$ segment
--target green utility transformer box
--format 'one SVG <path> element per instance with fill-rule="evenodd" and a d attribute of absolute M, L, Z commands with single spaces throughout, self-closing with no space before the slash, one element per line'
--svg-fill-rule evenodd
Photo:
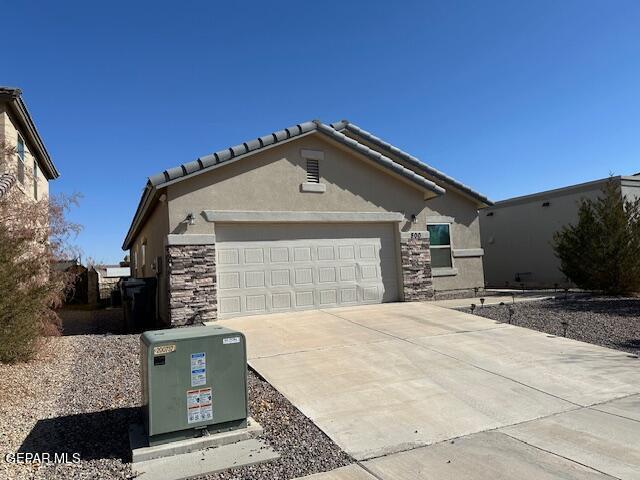
<path fill-rule="evenodd" d="M 220 326 L 202 326 L 144 332 L 141 336 L 141 374 L 143 398 L 144 424 L 150 446 L 200 436 L 207 430 L 212 433 L 246 427 L 248 412 L 247 401 L 247 366 L 246 342 L 243 334 Z"/>

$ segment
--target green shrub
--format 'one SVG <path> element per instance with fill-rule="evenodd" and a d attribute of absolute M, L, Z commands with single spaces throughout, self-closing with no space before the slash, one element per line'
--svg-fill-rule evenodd
<path fill-rule="evenodd" d="M 11 235 L 5 226 L 0 225 L 0 362 L 9 363 L 30 359 L 35 350 L 38 338 L 51 323 L 52 313 L 49 307 L 51 297 L 55 290 L 56 284 L 43 277 L 42 258 L 38 255 L 30 255 L 26 253 L 31 247 L 28 239 L 17 239 Z"/>
<path fill-rule="evenodd" d="M 77 251 L 68 241 L 79 232 L 80 227 L 65 220 L 65 214 L 72 205 L 76 205 L 79 195 L 50 197 L 44 195 L 36 200 L 26 195 L 24 191 L 8 182 L 0 196 L 0 362 L 7 363 L 28 360 L 35 352 L 40 336 L 58 333 L 59 320 L 55 311 L 65 297 L 65 292 L 73 283 L 73 274 L 57 271 L 51 268 L 57 260 L 76 257 Z M 15 158 L 15 148 L 0 141 L 0 171 L 10 175 L 17 162 Z M 27 173 L 27 177 L 31 183 L 34 179 Z"/>
<path fill-rule="evenodd" d="M 595 200 L 583 199 L 580 204 L 577 224 L 566 225 L 554 235 L 553 247 L 561 263 L 561 271 L 579 288 L 611 294 L 628 294 L 640 291 L 640 199 L 628 200 L 621 195 L 620 188 L 612 178 L 602 188 L 602 194 Z"/>

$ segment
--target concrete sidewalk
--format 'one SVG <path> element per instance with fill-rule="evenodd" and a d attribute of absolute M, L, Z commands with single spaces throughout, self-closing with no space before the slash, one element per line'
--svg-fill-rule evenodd
<path fill-rule="evenodd" d="M 231 319 L 220 323 L 243 331 L 248 337 L 250 364 L 359 463 L 324 476 L 331 480 L 346 479 L 481 478 L 640 478 L 640 442 L 639 400 L 640 388 L 640 360 L 626 353 L 560 338 L 424 303 L 399 303 Z"/>
<path fill-rule="evenodd" d="M 506 304 L 539 301 L 554 298 L 554 295 L 550 294 L 520 294 L 516 293 L 514 296 L 508 295 L 491 295 L 457 299 L 436 300 L 429 302 L 432 304 L 440 307 L 449 308 L 468 308 L 471 304 L 475 304 L 479 308 L 483 307 L 479 298 L 485 298 L 484 306 L 495 305 L 502 303 Z"/>

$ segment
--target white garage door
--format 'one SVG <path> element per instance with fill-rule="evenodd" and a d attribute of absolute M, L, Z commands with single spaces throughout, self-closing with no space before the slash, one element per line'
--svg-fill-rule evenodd
<path fill-rule="evenodd" d="M 234 316 L 385 302 L 398 300 L 397 269 L 394 229 L 396 224 L 225 224 L 216 224 L 218 312 L 221 318 Z"/>

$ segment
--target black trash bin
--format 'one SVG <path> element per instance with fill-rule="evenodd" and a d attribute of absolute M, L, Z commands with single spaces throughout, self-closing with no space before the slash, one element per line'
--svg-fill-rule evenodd
<path fill-rule="evenodd" d="M 156 328 L 156 285 L 157 283 L 155 278 L 132 278 L 122 282 L 121 286 L 122 294 L 121 292 L 126 329 L 131 332 L 140 332 Z"/>
<path fill-rule="evenodd" d="M 111 302 L 111 307 L 119 307 L 122 305 L 121 296 L 121 292 L 119 289 L 115 289 L 110 292 Z"/>

